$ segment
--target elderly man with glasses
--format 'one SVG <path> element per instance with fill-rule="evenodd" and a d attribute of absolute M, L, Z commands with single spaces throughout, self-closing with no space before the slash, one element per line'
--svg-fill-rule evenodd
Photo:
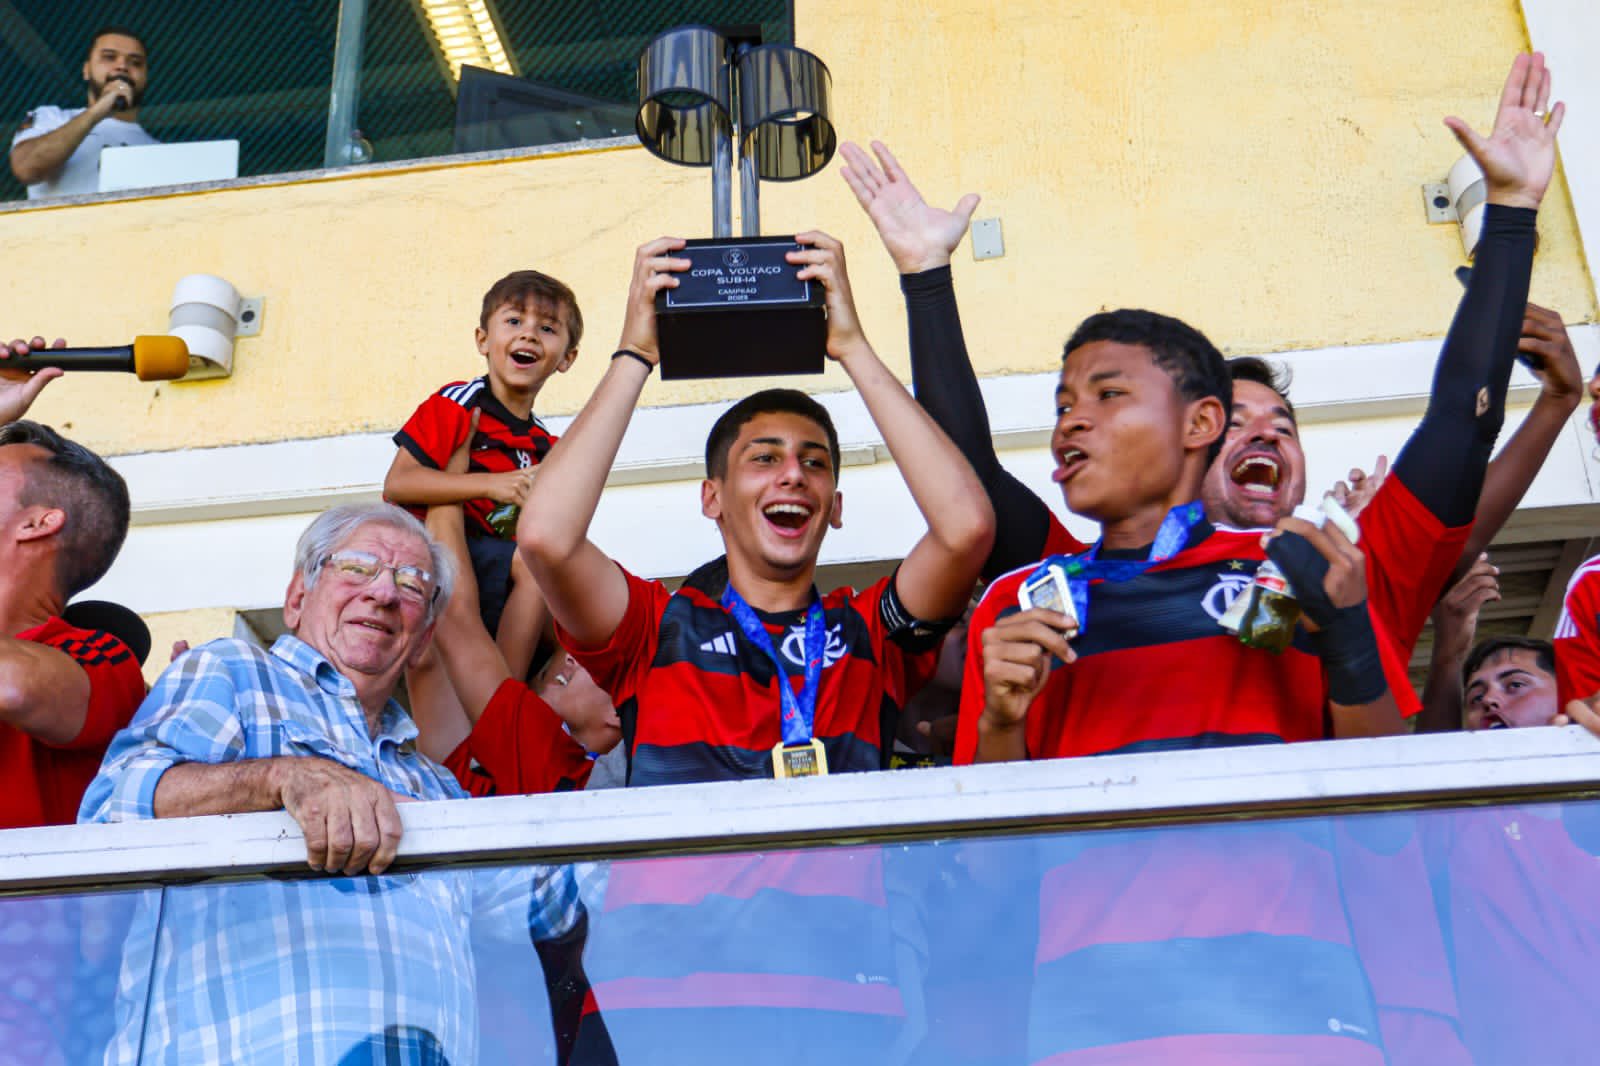
<path fill-rule="evenodd" d="M 283 611 L 290 631 L 266 651 L 242 640 L 215 640 L 180 657 L 161 677 L 127 729 L 117 736 L 83 803 L 81 821 L 115 821 L 284 809 L 304 830 L 309 864 L 329 878 L 168 889 L 160 907 L 146 907 L 129 938 L 110 1061 L 357 1061 L 443 1054 L 451 1062 L 475 1062 L 477 1028 L 471 929 L 525 944 L 581 935 L 582 911 L 571 869 L 534 866 L 494 871 L 435 870 L 377 878 L 394 860 L 402 829 L 396 802 L 461 798 L 466 795 L 448 771 L 416 750 L 416 726 L 391 696 L 406 666 L 424 650 L 453 581 L 449 558 L 416 519 L 390 504 L 338 507 L 318 517 L 301 537 Z"/>

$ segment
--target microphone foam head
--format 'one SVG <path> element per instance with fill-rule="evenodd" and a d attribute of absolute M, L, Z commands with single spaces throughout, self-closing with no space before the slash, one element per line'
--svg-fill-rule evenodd
<path fill-rule="evenodd" d="M 135 338 L 133 346 L 134 369 L 140 381 L 153 381 L 174 380 L 184 377 L 189 368 L 189 354 L 187 346 L 182 338 L 166 335 L 144 335 Z"/>

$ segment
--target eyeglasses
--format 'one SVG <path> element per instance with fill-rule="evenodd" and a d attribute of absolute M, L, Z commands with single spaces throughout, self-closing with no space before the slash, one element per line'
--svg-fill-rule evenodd
<path fill-rule="evenodd" d="M 430 572 L 415 566 L 385 564 L 376 555 L 363 551 L 345 550 L 331 553 L 323 558 L 318 568 L 331 568 L 338 577 L 351 585 L 362 586 L 370 584 L 385 570 L 392 571 L 395 584 L 402 598 L 420 605 L 431 605 L 439 591 Z"/>

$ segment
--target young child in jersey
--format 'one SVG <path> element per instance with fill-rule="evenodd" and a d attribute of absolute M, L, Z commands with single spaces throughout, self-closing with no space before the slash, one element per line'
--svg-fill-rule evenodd
<path fill-rule="evenodd" d="M 470 381 L 448 383 L 425 401 L 394 437 L 398 450 L 384 483 L 384 496 L 424 519 L 427 506 L 457 504 L 464 507 L 468 549 L 479 589 L 481 616 L 498 643 L 515 677 L 527 672 L 544 625 L 544 610 L 533 582 L 516 578 L 514 537 L 518 509 L 524 503 L 536 467 L 556 441 L 533 412 L 540 390 L 553 374 L 568 371 L 577 357 L 584 324 L 575 296 L 566 284 L 539 271 L 521 270 L 499 279 L 484 296 L 474 340 L 487 365 L 485 374 Z M 466 473 L 453 473 L 444 469 L 453 451 L 466 436 L 472 414 L 479 415 Z M 501 627 L 509 595 L 527 600 L 523 609 L 509 612 L 509 626 Z"/>
<path fill-rule="evenodd" d="M 664 237 L 638 250 L 620 349 L 589 402 L 549 456 L 529 496 L 519 533 L 521 548 L 547 597 L 563 642 L 611 696 L 621 715 L 632 786 L 876 770 L 886 766 L 899 709 L 933 671 L 942 635 L 962 612 L 993 536 L 993 513 L 971 467 L 875 355 L 857 321 L 839 242 L 812 231 L 787 260 L 824 289 L 828 316 L 827 351 L 854 383 L 928 527 L 894 574 L 864 591 L 819 592 L 814 583 L 821 541 L 843 519 L 838 438 L 827 410 L 800 391 L 774 388 L 743 399 L 717 420 L 708 440 L 700 511 L 717 525 L 726 555 L 696 570 L 676 592 L 628 573 L 587 538 L 599 494 L 658 353 L 653 297 L 691 263 L 673 254 L 684 242 Z M 615 863 L 583 961 L 593 985 L 592 1012 L 579 1032 L 576 1059 L 594 1055 L 600 1016 L 619 1061 L 719 1062 L 732 1050 L 761 1046 L 763 1062 L 881 1063 L 907 1029 L 916 950 L 889 916 L 899 869 L 888 849 L 837 849 Z M 807 1035 L 773 1042 L 772 1033 Z"/>

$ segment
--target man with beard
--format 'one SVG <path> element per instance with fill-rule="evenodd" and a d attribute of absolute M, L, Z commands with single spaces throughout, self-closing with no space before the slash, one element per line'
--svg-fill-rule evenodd
<path fill-rule="evenodd" d="M 1507 311 L 1526 303 L 1527 270 L 1482 269 L 1479 264 L 1441 352 L 1427 414 L 1403 451 L 1394 475 L 1383 480 L 1359 517 L 1372 613 L 1398 705 L 1409 716 L 1421 707 L 1403 672 L 1430 610 L 1460 560 L 1470 561 L 1515 507 L 1577 401 L 1576 379 L 1558 352 L 1566 340 L 1550 328 L 1560 317 L 1529 304 L 1524 317 Z M 855 145 L 846 144 L 846 176 L 902 274 L 910 327 L 913 385 L 918 398 L 963 451 L 988 489 L 997 514 L 997 539 L 983 572 L 990 579 L 1052 555 L 1085 550 L 1038 497 L 999 464 L 977 380 L 966 352 L 948 266 L 979 199 L 969 194 L 950 212 L 928 206 L 887 149 L 875 144 L 881 167 Z M 1270 527 L 1305 500 L 1305 469 L 1294 410 L 1279 374 L 1264 359 L 1242 358 L 1228 362 L 1234 388 L 1227 436 L 1201 491 L 1208 519 L 1220 527 Z M 1485 465 L 1503 420 L 1511 358 L 1521 348 L 1546 384 L 1538 404 L 1485 481 Z M 1514 251 L 1513 256 L 1490 256 L 1491 266 L 1531 256 L 1534 212 L 1545 184 L 1531 182 L 1528 202 L 1501 212 L 1490 236 Z M 956 750 L 971 753 L 970 730 Z M 1542 60 L 1530 85 L 1543 77 Z"/>
<path fill-rule="evenodd" d="M 126 28 L 110 25 L 94 33 L 81 73 L 86 87 L 86 107 L 67 109 L 46 105 L 31 111 L 14 136 L 9 162 L 16 178 L 27 186 L 30 199 L 98 192 L 100 150 L 109 147 L 148 145 L 159 143 L 137 121 L 147 82 L 147 49 L 139 36 Z"/>

